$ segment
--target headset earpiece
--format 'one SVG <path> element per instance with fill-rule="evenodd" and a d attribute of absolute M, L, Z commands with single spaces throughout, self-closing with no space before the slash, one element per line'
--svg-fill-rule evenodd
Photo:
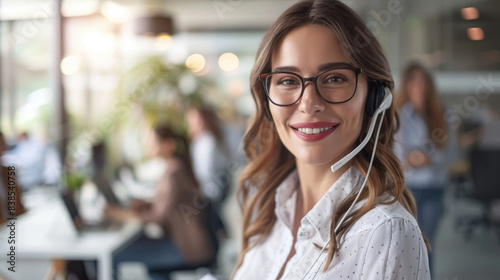
<path fill-rule="evenodd" d="M 384 83 L 371 81 L 370 83 L 369 81 L 369 86 L 366 103 L 365 108 L 365 113 L 370 117 L 372 117 L 384 99 L 385 95 L 385 88 Z"/>

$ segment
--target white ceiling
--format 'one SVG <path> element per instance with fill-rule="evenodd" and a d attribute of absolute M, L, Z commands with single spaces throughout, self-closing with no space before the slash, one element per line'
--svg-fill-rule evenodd
<path fill-rule="evenodd" d="M 207 31 L 266 30 L 282 12 L 298 1 L 294 0 L 274 0 L 270 1 L 256 0 L 113 0 L 113 2 L 127 8 L 131 12 L 133 17 L 144 14 L 168 14 L 173 15 L 177 31 Z M 36 0 L 1 0 L 0 5 L 0 20 L 28 19 L 46 17 L 52 13 L 53 6 L 56 1 Z M 63 13 L 67 16 L 96 14 L 99 10 L 102 4 L 110 0 L 63 0 Z M 344 2 L 354 8 L 361 0 L 351 0 Z"/>
<path fill-rule="evenodd" d="M 399 3 L 404 12 L 392 16 L 393 20 L 378 37 L 388 51 L 394 53 L 391 63 L 396 64 L 408 58 L 398 53 L 405 51 L 418 54 L 431 54 L 437 51 L 445 51 L 450 59 L 449 68 L 460 70 L 494 70 L 499 64 L 483 65 L 480 58 L 484 54 L 500 50 L 500 36 L 496 36 L 500 22 L 500 2 L 496 0 L 402 0 L 398 2 L 386 0 L 342 0 L 363 17 L 367 22 L 376 21 L 374 15 L 389 8 L 390 3 Z M 130 14 L 128 22 L 143 14 L 169 14 L 173 17 L 176 31 L 180 33 L 209 33 L 213 32 L 237 34 L 243 31 L 265 31 L 282 12 L 299 0 L 134 0 L 0 0 L 0 20 L 30 19 L 50 16 L 53 12 L 55 2 L 63 1 L 63 14 L 67 16 L 100 14 L 102 6 L 110 2 L 125 8 Z M 480 19 L 473 21 L 464 21 L 460 16 L 460 8 L 475 6 L 480 12 Z M 471 41 L 466 35 L 467 27 L 478 27 L 485 29 L 485 40 L 478 42 Z M 421 28 L 420 33 L 407 28 L 416 21 Z M 397 29 L 410 30 L 414 33 L 408 38 Z M 403 40 L 411 41 L 405 45 Z"/>

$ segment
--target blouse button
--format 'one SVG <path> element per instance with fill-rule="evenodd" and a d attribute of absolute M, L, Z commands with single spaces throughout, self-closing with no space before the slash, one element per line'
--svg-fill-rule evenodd
<path fill-rule="evenodd" d="M 307 237 L 311 235 L 310 234 L 308 231 L 301 231 L 299 234 L 299 236 L 303 237 Z"/>

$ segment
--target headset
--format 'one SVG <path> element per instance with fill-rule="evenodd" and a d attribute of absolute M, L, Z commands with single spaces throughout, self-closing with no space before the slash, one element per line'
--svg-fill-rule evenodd
<path fill-rule="evenodd" d="M 374 81 L 370 81 L 369 84 L 366 103 L 365 106 L 365 112 L 369 117 L 373 117 L 376 111 L 382 104 L 384 100 L 386 87 L 385 86 L 382 82 Z M 388 107 L 384 109 L 384 110 L 388 108 Z"/>
<path fill-rule="evenodd" d="M 353 209 L 359 198 L 365 186 L 372 167 L 382 123 L 385 115 L 385 111 L 392 105 L 392 95 L 389 89 L 385 87 L 385 85 L 380 82 L 369 82 L 369 89 L 365 109 L 365 113 L 372 118 L 368 132 L 365 138 L 353 151 L 331 166 L 331 171 L 335 172 L 356 156 L 366 145 L 369 141 L 373 133 L 378 116 L 381 114 L 379 124 L 375 138 L 375 141 L 367 173 L 355 199 L 347 211 L 338 222 L 334 231 L 336 234 L 340 227 L 340 226 Z M 324 251 L 330 240 L 329 238 L 312 264 L 301 278 L 303 280 L 311 270 L 317 262 L 319 258 Z M 313 277 L 314 280 L 319 270 L 319 268 Z"/>
<path fill-rule="evenodd" d="M 378 82 L 371 82 L 369 90 L 365 107 L 365 113 L 372 118 L 368 132 L 368 133 L 362 143 L 359 145 L 350 153 L 336 163 L 331 166 L 332 173 L 334 172 L 344 165 L 349 161 L 363 149 L 371 138 L 378 115 L 381 113 L 385 114 L 385 111 L 391 106 L 392 102 L 392 95 L 389 89 L 386 88 L 382 83 Z M 374 151 L 378 141 L 378 134 L 377 132 L 375 144 Z M 379 130 L 383 119 L 383 115 L 380 121 Z"/>

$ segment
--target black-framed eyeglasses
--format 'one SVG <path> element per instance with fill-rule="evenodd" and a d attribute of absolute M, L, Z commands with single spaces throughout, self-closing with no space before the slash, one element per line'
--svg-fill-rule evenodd
<path fill-rule="evenodd" d="M 326 102 L 333 104 L 343 103 L 349 101 L 355 94 L 359 75 L 363 70 L 359 68 L 349 68 L 343 67 L 341 68 L 333 68 L 323 71 L 314 77 L 304 77 L 292 72 L 272 72 L 259 75 L 259 78 L 262 82 L 267 96 L 272 103 L 278 106 L 290 106 L 298 102 L 302 96 L 307 82 L 310 81 L 314 83 L 316 91 Z"/>

